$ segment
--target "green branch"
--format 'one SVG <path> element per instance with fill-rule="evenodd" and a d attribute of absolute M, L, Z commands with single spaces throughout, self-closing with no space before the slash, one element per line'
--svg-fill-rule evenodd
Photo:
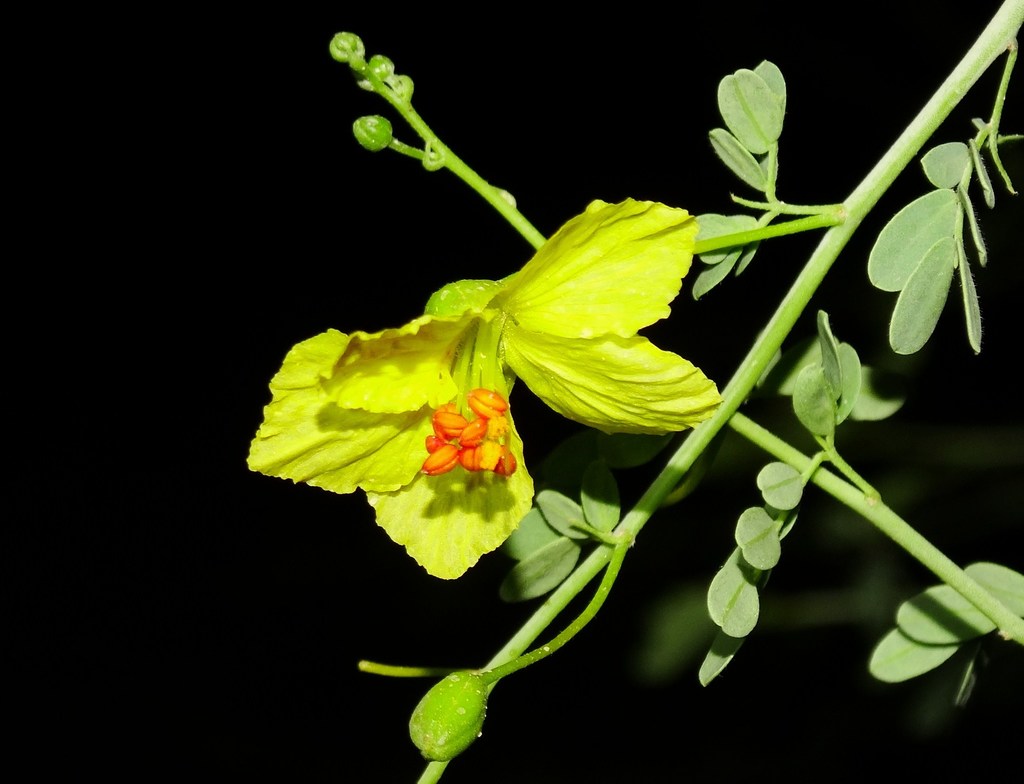
<path fill-rule="evenodd" d="M 875 497 L 832 473 L 820 467 L 811 474 L 811 482 L 873 524 L 939 578 L 962 595 L 998 626 L 1004 635 L 1024 645 L 1024 621 L 968 575 L 956 564 L 891 509 Z M 811 469 L 812 459 L 740 413 L 735 413 L 729 423 L 732 429 L 773 456 L 803 473 Z"/>
<path fill-rule="evenodd" d="M 616 531 L 635 536 L 742 404 L 791 330 L 841 251 L 872 208 L 977 80 L 1014 39 L 1024 17 L 1024 0 L 1009 0 L 999 10 L 960 62 L 901 135 L 844 203 L 846 208 L 846 221 L 828 230 L 780 305 L 723 392 L 723 404 L 712 418 L 692 431 L 633 509 L 625 516 Z M 600 572 L 610 558 L 608 549 L 602 548 L 592 553 L 542 604 L 520 629 L 490 661 L 487 667 L 496 667 L 522 654 L 580 591 Z"/>

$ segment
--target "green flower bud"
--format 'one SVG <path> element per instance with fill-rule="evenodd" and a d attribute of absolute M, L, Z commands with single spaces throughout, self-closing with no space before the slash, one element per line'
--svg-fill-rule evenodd
<path fill-rule="evenodd" d="M 371 71 L 382 81 L 387 81 L 390 76 L 394 73 L 394 63 L 388 57 L 381 55 L 374 55 L 370 60 L 368 64 Z"/>
<path fill-rule="evenodd" d="M 386 148 L 391 143 L 393 136 L 393 130 L 390 121 L 379 115 L 371 115 L 358 118 L 353 124 L 353 132 L 357 141 L 367 150 L 375 152 Z"/>
<path fill-rule="evenodd" d="M 415 709 L 410 720 L 410 737 L 425 759 L 437 761 L 447 761 L 462 753 L 480 734 L 485 715 L 489 686 L 482 675 L 466 671 L 453 673 L 438 683 L 427 692 Z"/>
<path fill-rule="evenodd" d="M 332 58 L 341 63 L 352 63 L 353 67 L 361 66 L 364 62 L 365 50 L 362 40 L 356 34 L 344 32 L 334 35 L 329 47 Z"/>
<path fill-rule="evenodd" d="M 413 93 L 413 81 L 409 76 L 401 74 L 395 74 L 386 81 L 398 99 L 406 102 L 410 101 Z"/>

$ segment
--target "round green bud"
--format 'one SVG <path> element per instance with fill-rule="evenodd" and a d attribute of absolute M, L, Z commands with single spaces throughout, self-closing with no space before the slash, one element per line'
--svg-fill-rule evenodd
<path fill-rule="evenodd" d="M 386 149 L 393 139 L 393 130 L 390 121 L 379 115 L 371 115 L 358 118 L 353 124 L 353 132 L 358 143 L 366 149 L 374 152 Z"/>
<path fill-rule="evenodd" d="M 410 720 L 410 737 L 425 759 L 436 761 L 447 761 L 462 753 L 480 734 L 485 715 L 488 695 L 488 684 L 481 675 L 467 671 L 459 671 L 446 677 L 427 692 L 415 709 Z"/>
<path fill-rule="evenodd" d="M 338 62 L 346 63 L 351 62 L 355 65 L 362 65 L 365 55 L 365 49 L 362 41 L 356 34 L 343 32 L 335 35 L 332 40 L 329 47 L 331 56 Z"/>
<path fill-rule="evenodd" d="M 381 55 L 373 55 L 369 61 L 368 65 L 370 70 L 382 81 L 386 81 L 394 72 L 394 64 L 388 57 Z"/>
<path fill-rule="evenodd" d="M 395 74 L 389 79 L 387 83 L 391 88 L 396 97 L 401 100 L 408 102 L 412 97 L 414 85 L 412 80 L 409 76 L 401 74 Z"/>

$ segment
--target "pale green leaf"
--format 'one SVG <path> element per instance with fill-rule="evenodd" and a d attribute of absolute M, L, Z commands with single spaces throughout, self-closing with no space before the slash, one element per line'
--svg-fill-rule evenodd
<path fill-rule="evenodd" d="M 582 507 L 577 503 L 563 494 L 553 490 L 546 489 L 539 492 L 536 497 L 536 505 L 541 511 L 548 524 L 562 535 L 575 539 L 586 539 L 589 535 L 584 531 L 585 520 Z"/>
<path fill-rule="evenodd" d="M 831 436 L 834 432 L 836 421 L 836 404 L 820 364 L 805 367 L 798 375 L 794 387 L 792 400 L 795 413 L 803 425 L 813 434 L 825 437 Z"/>
<path fill-rule="evenodd" d="M 959 263 L 959 272 L 967 333 L 969 343 L 973 351 L 977 354 L 981 352 L 982 326 L 980 312 L 980 305 L 972 274 L 967 260 L 964 256 Z"/>
<path fill-rule="evenodd" d="M 784 98 L 773 92 L 764 79 L 752 70 L 741 69 L 720 81 L 718 92 L 718 104 L 719 110 L 728 128 L 744 147 L 754 154 L 765 154 L 771 145 L 776 142 L 781 134 L 784 116 Z"/>
<path fill-rule="evenodd" d="M 743 562 L 741 551 L 737 548 L 712 580 L 708 593 L 708 608 L 711 618 L 727 634 L 734 637 L 745 637 L 756 625 L 759 613 L 759 600 L 756 582 L 759 576 L 757 571 Z"/>
<path fill-rule="evenodd" d="M 861 375 L 861 389 L 850 415 L 851 419 L 863 421 L 877 421 L 891 416 L 901 408 L 906 399 L 906 383 L 902 376 L 870 367 L 864 366 Z"/>
<path fill-rule="evenodd" d="M 958 644 L 944 645 L 927 645 L 919 643 L 909 638 L 898 629 L 893 629 L 879 642 L 873 651 L 868 666 L 869 672 L 878 680 L 891 683 L 902 682 L 934 669 L 950 658 L 959 648 Z"/>
<path fill-rule="evenodd" d="M 962 210 L 967 219 L 968 224 L 973 244 L 975 248 L 980 266 L 984 268 L 987 264 L 987 249 L 978 222 L 976 212 L 969 194 L 965 188 L 962 188 L 957 190 L 962 204 Z"/>
<path fill-rule="evenodd" d="M 710 291 L 725 279 L 733 269 L 740 256 L 740 251 L 731 252 L 725 261 L 704 268 L 695 278 L 691 293 L 695 301 Z"/>
<path fill-rule="evenodd" d="M 766 174 L 752 154 L 730 133 L 726 130 L 721 128 L 715 128 L 708 134 L 715 153 L 726 166 L 731 171 L 741 180 L 759 192 L 764 192 L 767 186 Z"/>
<path fill-rule="evenodd" d="M 1018 615 L 1024 617 L 1024 574 L 999 564 L 987 562 L 976 562 L 965 567 L 965 572 L 1003 603 L 1007 608 Z"/>
<path fill-rule="evenodd" d="M 897 300 L 890 323 L 889 336 L 890 345 L 897 354 L 911 354 L 921 349 L 930 337 L 934 330 L 945 303 L 956 264 L 957 247 L 951 235 L 936 242 L 907 281 Z"/>
<path fill-rule="evenodd" d="M 781 462 L 773 462 L 766 465 L 758 474 L 756 482 L 766 503 L 778 510 L 790 510 L 795 508 L 801 500 L 803 489 L 803 479 L 800 473 L 793 467 Z"/>
<path fill-rule="evenodd" d="M 842 381 L 843 385 L 837 406 L 837 423 L 842 423 L 852 412 L 857 403 L 862 387 L 862 367 L 856 350 L 849 343 L 840 343 L 839 348 L 839 358 L 842 371 Z"/>
<path fill-rule="evenodd" d="M 735 531 L 735 539 L 742 552 L 743 559 L 752 566 L 763 571 L 773 568 L 779 561 L 781 554 L 781 547 L 776 522 L 762 507 L 753 507 L 745 510 L 739 517 Z"/>
<path fill-rule="evenodd" d="M 958 212 L 960 208 L 955 192 L 948 189 L 940 189 L 927 193 L 907 205 L 892 218 L 881 231 L 869 255 L 868 266 L 869 278 L 875 287 L 885 291 L 898 291 L 904 288 L 911 276 L 934 245 L 942 239 L 954 237 Z"/>
<path fill-rule="evenodd" d="M 982 190 L 984 199 L 987 207 L 991 209 L 995 207 L 995 191 L 988 174 L 986 166 L 978 148 L 972 138 L 969 142 L 970 152 L 973 164 L 973 170 L 976 178 Z"/>
<path fill-rule="evenodd" d="M 574 568 L 578 560 L 581 549 L 577 543 L 566 537 L 558 537 L 518 563 L 508 574 L 499 588 L 499 594 L 502 600 L 508 602 L 524 601 L 538 597 L 552 590 L 564 581 Z"/>
<path fill-rule="evenodd" d="M 745 638 L 738 638 L 730 636 L 720 631 L 715 637 L 698 673 L 698 678 L 701 685 L 706 686 L 723 671 L 730 662 L 744 642 Z"/>
<path fill-rule="evenodd" d="M 965 598 L 948 585 L 943 584 L 930 588 L 902 603 L 897 612 L 897 627 L 908 637 L 917 642 L 933 645 L 943 645 L 959 643 L 994 630 L 995 624 Z"/>
<path fill-rule="evenodd" d="M 522 560 L 541 548 L 561 537 L 546 521 L 539 508 L 533 508 L 524 517 L 520 524 L 505 543 L 504 548 L 505 553 L 515 560 Z"/>
<path fill-rule="evenodd" d="M 822 370 L 833 399 L 837 401 L 843 391 L 842 368 L 839 355 L 839 343 L 832 333 L 827 312 L 818 310 L 817 319 L 817 328 Z"/>
<path fill-rule="evenodd" d="M 782 102 L 782 110 L 785 111 L 785 104 L 787 92 L 785 80 L 781 71 L 775 64 L 767 60 L 763 60 L 759 65 L 755 67 L 754 72 L 762 78 L 774 94 L 780 98 Z"/>
<path fill-rule="evenodd" d="M 938 188 L 957 188 L 971 164 L 971 156 L 967 145 L 961 142 L 951 142 L 936 146 L 927 152 L 921 159 L 921 164 L 929 181 Z"/>
<path fill-rule="evenodd" d="M 591 463 L 584 475 L 581 491 L 581 500 L 585 519 L 592 528 L 606 532 L 610 531 L 618 524 L 620 515 L 620 503 L 618 487 L 615 479 L 608 467 L 603 461 L 598 460 Z"/>

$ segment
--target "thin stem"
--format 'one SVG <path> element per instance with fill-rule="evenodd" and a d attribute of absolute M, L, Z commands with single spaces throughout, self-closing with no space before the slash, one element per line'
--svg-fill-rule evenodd
<path fill-rule="evenodd" d="M 945 583 L 954 588 L 998 626 L 1005 637 L 1010 638 L 1024 645 L 1024 621 L 982 587 L 950 559 L 884 503 L 849 482 L 819 467 L 811 476 L 811 481 L 873 524 Z M 742 414 L 736 412 L 730 420 L 731 428 L 770 454 L 802 472 L 809 470 L 813 460 Z"/>
<path fill-rule="evenodd" d="M 730 198 L 736 203 L 749 208 L 774 212 L 778 214 L 797 215 L 809 215 L 837 213 L 843 205 L 795 205 L 779 201 L 760 201 L 747 199 L 730 193 Z"/>
<path fill-rule="evenodd" d="M 359 74 L 371 83 L 375 92 L 387 100 L 401 115 L 407 123 L 425 142 L 427 153 L 412 156 L 418 157 L 430 168 L 435 168 L 439 165 L 447 168 L 481 196 L 496 210 L 536 249 L 545 242 L 545 238 L 514 205 L 505 192 L 489 184 L 464 162 L 447 146 L 440 139 L 412 106 L 410 101 L 399 98 L 370 68 Z M 395 148 L 400 152 L 409 155 L 408 149 Z"/>
<path fill-rule="evenodd" d="M 844 221 L 840 207 L 828 214 L 818 214 L 785 222 L 700 240 L 695 243 L 694 254 L 697 255 L 721 249 L 746 245 L 766 239 L 794 234 L 805 231 L 839 225 Z"/>
<path fill-rule="evenodd" d="M 573 622 L 548 643 L 528 653 L 483 673 L 488 682 L 493 682 L 549 656 L 563 646 L 583 628 L 598 612 L 610 592 L 619 572 L 630 543 L 619 538 L 612 550 L 610 560 L 598 589 L 587 606 Z"/>
<path fill-rule="evenodd" d="M 963 58 L 914 119 L 845 202 L 847 217 L 845 222 L 828 230 L 802 271 L 724 390 L 722 405 L 713 417 L 692 431 L 632 510 L 626 515 L 616 530 L 635 536 L 745 400 L 803 311 L 837 257 L 872 208 L 977 80 L 1014 37 L 1024 16 L 1024 0 L 1010 0 L 1001 7 Z M 490 661 L 488 667 L 497 667 L 521 654 L 602 568 L 610 557 L 608 549 L 600 548 L 593 553 L 558 587 Z"/>

